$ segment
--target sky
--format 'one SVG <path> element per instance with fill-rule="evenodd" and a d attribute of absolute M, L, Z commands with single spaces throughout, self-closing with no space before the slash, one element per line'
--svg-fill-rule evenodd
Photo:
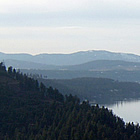
<path fill-rule="evenodd" d="M 58 0 L 4 0 L 0 0 L 0 52 L 9 53 L 28 53 L 33 55 L 43 53 L 71 53 L 79 51 L 96 50 L 105 50 L 109 51 L 116 52 L 132 53 L 140 55 L 140 0 Z"/>

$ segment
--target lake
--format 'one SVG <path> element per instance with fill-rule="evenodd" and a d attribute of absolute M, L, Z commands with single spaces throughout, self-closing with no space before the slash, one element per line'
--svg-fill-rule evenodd
<path fill-rule="evenodd" d="M 114 114 L 120 117 L 120 118 L 124 118 L 123 119 L 126 123 L 129 122 L 139 123 L 140 125 L 140 100 L 133 100 L 129 101 L 120 101 L 115 103 L 117 104 L 109 105 L 103 105 L 106 107 L 112 110 Z"/>

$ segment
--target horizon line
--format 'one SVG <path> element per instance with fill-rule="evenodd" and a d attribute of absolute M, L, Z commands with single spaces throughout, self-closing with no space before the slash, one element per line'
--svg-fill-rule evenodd
<path fill-rule="evenodd" d="M 73 54 L 82 52 L 86 52 L 101 51 L 115 53 L 131 54 L 137 55 L 140 56 L 140 55 L 132 52 L 128 52 L 114 51 L 106 50 L 102 49 L 104 50 L 100 49 L 94 49 L 92 50 L 79 50 L 71 52 L 67 53 L 69 52 L 66 53 L 62 52 L 54 52 L 50 53 L 52 52 L 48 53 L 46 52 L 34 53 L 36 54 L 32 53 L 34 54 L 27 52 L 4 52 L 0 51 L 0 53 L 8 55 L 30 55 L 35 56 L 44 54 L 53 55 L 62 55 Z"/>

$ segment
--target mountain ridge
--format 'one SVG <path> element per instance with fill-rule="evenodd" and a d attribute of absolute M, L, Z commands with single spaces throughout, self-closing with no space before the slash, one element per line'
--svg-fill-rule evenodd
<path fill-rule="evenodd" d="M 126 53 L 116 53 L 102 50 L 96 51 L 98 50 L 93 50 L 89 51 L 82 51 L 69 54 L 46 54 L 48 53 L 35 55 L 25 54 L 10 54 L 0 53 L 0 60 L 3 61 L 3 60 L 6 61 L 7 59 L 18 60 L 32 62 L 34 62 L 49 65 L 54 65 L 58 66 L 63 65 L 76 65 L 80 64 L 85 63 L 96 60 L 120 60 L 134 62 L 140 62 L 140 56 L 138 55 Z"/>

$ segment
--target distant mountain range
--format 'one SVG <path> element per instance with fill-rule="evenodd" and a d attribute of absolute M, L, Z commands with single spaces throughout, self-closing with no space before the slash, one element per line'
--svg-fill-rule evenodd
<path fill-rule="evenodd" d="M 10 54 L 0 53 L 0 61 L 4 61 L 6 65 L 7 66 L 12 65 L 13 67 L 20 68 L 20 69 L 24 67 L 24 68 L 31 69 L 56 69 L 60 68 L 55 66 L 79 65 L 93 61 L 99 60 L 116 60 L 132 62 L 140 62 L 140 56 L 132 54 L 120 53 L 116 53 L 105 51 L 98 51 L 92 50 L 94 51 L 83 51 L 70 54 L 41 54 L 37 55 L 21 54 Z M 101 61 L 99 62 L 103 63 Z"/>

